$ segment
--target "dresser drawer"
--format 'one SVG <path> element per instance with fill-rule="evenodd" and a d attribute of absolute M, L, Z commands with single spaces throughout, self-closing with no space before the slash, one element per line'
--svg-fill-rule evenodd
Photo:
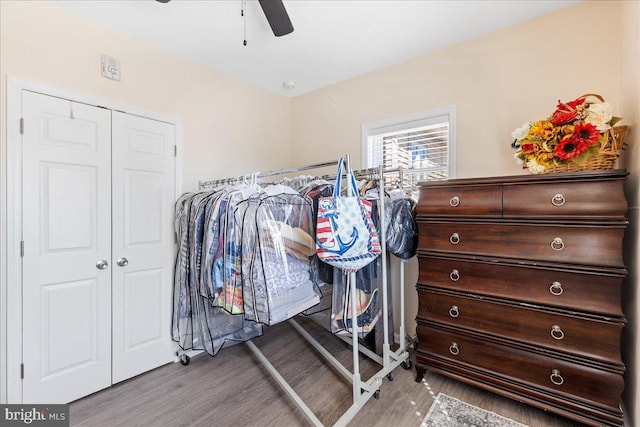
<path fill-rule="evenodd" d="M 598 181 L 576 181 L 564 182 L 504 184 L 503 191 L 503 218 L 531 218 L 557 220 L 561 218 L 569 218 L 585 220 L 593 219 L 602 220 L 624 220 L 628 208 L 623 189 L 623 178 Z"/>
<path fill-rule="evenodd" d="M 626 270 L 606 272 L 598 272 L 587 270 L 579 271 L 533 265 L 509 264 L 502 262 L 483 261 L 425 255 L 419 255 L 419 276 L 418 283 L 444 289 L 475 293 L 582 311 L 606 314 L 613 316 L 623 317 L 621 305 L 621 296 L 622 282 L 626 274 Z"/>
<path fill-rule="evenodd" d="M 571 352 L 576 357 L 584 357 L 623 367 L 620 355 L 621 332 L 624 325 L 623 321 L 587 318 L 573 314 L 552 312 L 541 307 L 526 305 L 509 304 L 495 300 L 488 300 L 482 297 L 447 294 L 419 288 L 419 301 L 418 318 L 425 320 L 485 333 L 519 341 L 535 347 L 544 347 L 557 351 Z"/>
<path fill-rule="evenodd" d="M 485 375 L 510 384 L 513 389 L 529 389 L 534 393 L 543 393 L 551 400 L 555 400 L 565 404 L 583 404 L 587 406 L 603 406 L 613 412 L 620 413 L 619 404 L 624 385 L 621 373 L 601 370 L 590 366 L 548 356 L 542 353 L 532 353 L 501 342 L 468 334 L 446 330 L 420 323 L 417 328 L 419 346 L 416 356 L 416 364 L 434 364 L 438 361 L 451 362 L 452 368 L 465 366 L 478 375 Z"/>
<path fill-rule="evenodd" d="M 457 187 L 453 186 L 431 187 L 424 187 L 420 189 L 420 195 L 416 210 L 418 216 L 431 217 L 439 217 L 448 216 L 465 217 L 500 218 L 502 214 L 502 190 L 501 185 L 489 185 L 485 186 L 467 186 Z"/>
<path fill-rule="evenodd" d="M 419 221 L 419 242 L 418 249 L 439 252 L 479 255 L 574 264 L 624 268 L 622 257 L 622 242 L 625 226 L 552 225 L 523 223 L 518 224 L 506 223 L 492 223 Z"/>

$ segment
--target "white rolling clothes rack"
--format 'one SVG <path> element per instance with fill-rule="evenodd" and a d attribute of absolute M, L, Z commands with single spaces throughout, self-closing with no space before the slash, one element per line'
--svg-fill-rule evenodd
<path fill-rule="evenodd" d="M 378 398 L 382 381 L 385 376 L 392 380 L 392 371 L 402 364 L 405 369 L 411 369 L 411 364 L 406 346 L 404 311 L 405 306 L 404 295 L 404 265 L 401 266 L 400 309 L 400 346 L 396 351 L 392 351 L 389 341 L 387 278 L 384 201 L 384 172 L 398 172 L 402 173 L 401 169 L 386 170 L 381 167 L 362 171 L 357 171 L 353 173 L 374 172 L 379 174 L 380 189 L 379 194 L 380 229 L 382 286 L 383 357 L 359 345 L 357 332 L 352 332 L 350 341 L 347 337 L 340 337 L 351 345 L 353 354 L 353 371 L 349 370 L 341 363 L 298 323 L 293 318 L 287 321 L 348 381 L 352 382 L 353 398 L 352 406 L 333 425 L 338 427 L 347 425 L 372 396 Z M 313 425 L 320 426 L 324 425 L 281 375 L 268 359 L 252 341 L 245 341 L 247 346 L 287 394 L 298 406 Z M 200 189 L 211 188 L 216 185 L 228 182 L 237 182 L 252 176 L 259 178 L 274 176 L 333 166 L 337 166 L 338 160 L 298 167 L 278 170 L 231 178 L 198 182 Z M 369 380 L 363 381 L 360 376 L 359 359 L 360 352 L 378 363 L 382 366 Z M 357 298 L 351 298 L 351 311 L 352 331 L 357 331 Z M 356 295 L 356 273 L 350 273 L 350 295 Z M 346 160 L 350 164 L 350 156 L 346 155 Z"/>

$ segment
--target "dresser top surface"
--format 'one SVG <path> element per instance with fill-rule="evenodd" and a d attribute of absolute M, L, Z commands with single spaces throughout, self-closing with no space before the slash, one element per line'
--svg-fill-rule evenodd
<path fill-rule="evenodd" d="M 419 183 L 419 187 L 433 187 L 457 185 L 480 185 L 503 184 L 509 184 L 555 182 L 580 181 L 594 179 L 617 179 L 626 177 L 629 173 L 624 169 L 615 169 L 611 170 L 586 171 L 569 173 L 558 173 L 535 175 L 519 175 L 471 178 L 452 179 L 439 181 L 428 181 Z"/>

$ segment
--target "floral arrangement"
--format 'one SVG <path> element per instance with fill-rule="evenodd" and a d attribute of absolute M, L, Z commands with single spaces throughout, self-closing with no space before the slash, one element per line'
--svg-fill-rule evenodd
<path fill-rule="evenodd" d="M 549 169 L 572 163 L 583 166 L 592 158 L 599 156 L 600 152 L 600 147 L 605 145 L 611 137 L 611 128 L 622 119 L 613 115 L 613 110 L 611 105 L 598 95 L 588 94 L 566 103 L 559 101 L 555 111 L 546 119 L 527 123 L 512 132 L 513 141 L 511 146 L 516 150 L 515 157 L 522 166 L 535 174 L 543 173 Z M 595 97 L 599 101 L 588 101 L 588 97 Z"/>

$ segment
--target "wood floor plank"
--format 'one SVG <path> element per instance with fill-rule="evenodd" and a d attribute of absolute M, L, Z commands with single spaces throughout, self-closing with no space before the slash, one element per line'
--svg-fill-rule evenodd
<path fill-rule="evenodd" d="M 304 414 L 289 398 L 244 344 L 238 344 L 222 350 L 214 357 L 204 354 L 193 357 L 188 367 L 174 362 L 72 403 L 70 407 L 70 422 L 72 426 L 120 427 L 241 426 L 274 427 L 311 425 Z M 581 425 L 568 420 L 433 373 L 427 373 L 422 383 L 415 383 L 415 371 L 398 367 L 394 372 L 394 381 L 384 378 L 379 399 L 370 399 L 348 426 L 356 427 L 386 426 L 403 427 L 419 426 L 439 391 L 532 427 L 577 427 Z M 287 322 L 264 329 L 264 334 L 253 341 L 321 421 L 327 426 L 333 425 L 352 404 L 352 385 L 335 371 Z M 348 369 L 353 368 L 351 347 L 309 319 L 297 318 L 299 322 Z M 362 379 L 367 380 L 378 371 L 379 366 L 365 357 L 359 357 Z"/>

